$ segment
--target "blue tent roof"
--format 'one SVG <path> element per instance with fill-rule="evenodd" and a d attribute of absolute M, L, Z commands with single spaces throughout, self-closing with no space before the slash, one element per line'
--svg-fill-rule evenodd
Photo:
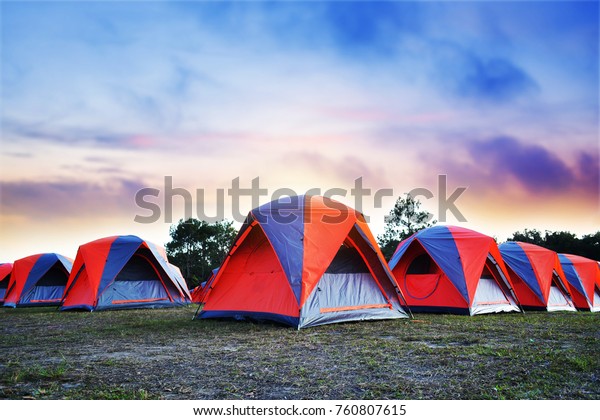
<path fill-rule="evenodd" d="M 304 226 L 304 208 L 305 196 L 294 196 L 288 198 L 270 202 L 253 210 L 251 214 L 260 224 L 281 263 L 298 303 L 300 299 L 302 286 L 302 277 Z"/>
<path fill-rule="evenodd" d="M 534 269 L 526 253 L 518 243 L 514 242 L 507 242 L 500 245 L 499 247 L 502 257 L 505 262 L 527 285 L 543 303 L 545 301 Z"/>

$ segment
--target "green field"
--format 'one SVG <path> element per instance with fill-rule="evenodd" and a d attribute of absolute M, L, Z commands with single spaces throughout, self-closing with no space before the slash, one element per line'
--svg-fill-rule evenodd
<path fill-rule="evenodd" d="M 177 309 L 63 313 L 51 308 L 0 310 L 0 398 L 9 399 L 416 399 L 600 399 L 600 314 L 582 313 L 541 313 L 488 315 L 473 317 L 442 315 L 417 315 L 415 320 L 403 320 L 336 324 L 298 331 L 277 325 L 229 321 L 192 321 L 195 306 Z"/>

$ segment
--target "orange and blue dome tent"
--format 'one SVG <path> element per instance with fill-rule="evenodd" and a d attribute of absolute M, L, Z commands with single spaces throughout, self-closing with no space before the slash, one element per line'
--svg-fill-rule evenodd
<path fill-rule="evenodd" d="M 595 312 L 600 312 L 600 267 L 596 261 L 580 256 L 568 254 L 559 254 L 559 258 L 566 278 L 569 284 L 572 295 L 572 299 L 577 309 Z"/>
<path fill-rule="evenodd" d="M 204 304 L 196 319 L 223 318 L 269 320 L 300 328 L 338 322 L 403 318 L 408 316 L 402 305 L 402 296 L 362 214 L 334 200 L 318 196 L 305 195 L 281 198 L 254 209 L 249 213 L 220 269 L 211 282 L 205 286 Z"/>
<path fill-rule="evenodd" d="M 60 310 L 86 310 L 90 311 L 111 309 L 154 308 L 186 305 L 191 302 L 188 290 L 183 278 L 169 263 L 163 248 L 157 246 L 136 236 L 116 236 L 99 239 L 80 246 L 73 267 L 62 301 Z"/>
<path fill-rule="evenodd" d="M 12 271 L 13 263 L 0 263 L 0 304 L 3 304 L 7 289 L 9 283 L 10 275 Z"/>
<path fill-rule="evenodd" d="M 192 303 L 204 303 L 206 293 L 210 288 L 220 268 L 216 268 L 211 271 L 209 278 L 191 291 L 190 292 L 192 299 Z"/>
<path fill-rule="evenodd" d="M 488 313 L 520 311 L 512 289 L 512 285 L 496 243 L 493 238 L 465 228 L 438 225 L 420 231 L 400 243 L 389 263 L 398 284 L 411 310 L 415 312 L 450 313 L 473 315 Z"/>
<path fill-rule="evenodd" d="M 4 300 L 4 307 L 45 306 L 59 306 L 72 266 L 72 260 L 59 254 L 53 253 L 45 253 L 25 257 L 14 262 Z"/>
<path fill-rule="evenodd" d="M 557 253 L 543 247 L 528 243 L 511 241 L 503 243 L 499 247 L 502 257 L 506 265 L 517 297 L 521 306 L 526 310 L 569 311 L 577 311 L 570 297 L 571 292 L 558 257 Z"/>

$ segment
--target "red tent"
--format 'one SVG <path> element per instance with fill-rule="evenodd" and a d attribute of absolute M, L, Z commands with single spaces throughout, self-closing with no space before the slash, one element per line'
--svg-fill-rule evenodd
<path fill-rule="evenodd" d="M 390 266 L 411 310 L 415 312 L 434 312 L 466 314 L 473 315 L 487 313 L 520 311 L 516 303 L 510 280 L 496 243 L 493 238 L 465 228 L 439 225 L 422 230 L 400 243 L 390 262 Z"/>
<path fill-rule="evenodd" d="M 72 260 L 61 255 L 53 253 L 46 253 L 29 256 L 15 261 L 11 273 L 4 301 L 4 307 L 31 306 L 48 306 L 59 305 L 72 265 Z"/>
<path fill-rule="evenodd" d="M 12 271 L 13 265 L 12 263 L 0 263 L 0 304 L 3 304 L 10 277 Z"/>
<path fill-rule="evenodd" d="M 506 242 L 498 246 L 511 278 L 516 295 L 522 307 L 527 310 L 568 311 L 577 311 L 570 297 L 571 292 L 556 252 L 533 244 L 520 242 Z"/>
<path fill-rule="evenodd" d="M 344 321 L 402 318 L 407 316 L 401 305 L 401 296 L 390 271 L 364 219 L 363 215 L 336 201 L 318 196 L 295 196 L 280 199 L 251 210 L 228 255 L 205 294 L 205 305 L 197 318 L 246 318 L 276 321 L 299 328 Z"/>
<path fill-rule="evenodd" d="M 164 249 L 134 236 L 115 236 L 97 240 L 80 246 L 73 267 L 62 301 L 61 310 L 77 309 L 89 311 L 107 309 L 144 308 L 166 307 L 190 304 L 190 298 L 187 286 L 179 271 L 174 269 L 168 262 Z"/>
<path fill-rule="evenodd" d="M 214 280 L 220 268 L 216 268 L 211 271 L 211 274 L 207 280 L 195 288 L 190 292 L 192 298 L 192 302 L 197 303 L 205 303 L 205 297 L 207 293 L 211 288 Z"/>
<path fill-rule="evenodd" d="M 600 312 L 600 267 L 596 261 L 581 256 L 566 254 L 559 254 L 559 258 L 572 293 L 572 298 L 577 309 L 595 312 Z"/>

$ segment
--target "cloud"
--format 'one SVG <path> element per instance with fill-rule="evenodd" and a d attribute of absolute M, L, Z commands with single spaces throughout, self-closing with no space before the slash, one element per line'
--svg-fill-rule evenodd
<path fill-rule="evenodd" d="M 359 52 L 389 54 L 396 50 L 399 37 L 408 33 L 412 35 L 421 31 L 420 13 L 422 9 L 420 5 L 407 3 L 380 3 L 360 2 L 356 3 L 334 2 L 326 5 L 322 19 L 326 30 L 329 31 L 337 47 L 346 52 L 353 53 Z"/>
<path fill-rule="evenodd" d="M 452 113 L 448 111 L 442 112 L 438 111 L 408 112 L 401 112 L 397 110 L 390 109 L 383 106 L 377 107 L 375 106 L 367 107 L 336 106 L 338 107 L 325 107 L 315 110 L 321 115 L 327 118 L 334 119 L 338 119 L 345 122 L 359 122 L 385 124 L 408 125 L 420 125 L 437 124 L 447 121 L 452 118 Z"/>
<path fill-rule="evenodd" d="M 4 155 L 16 158 L 21 158 L 26 159 L 31 158 L 33 157 L 33 153 L 27 152 L 3 152 Z"/>
<path fill-rule="evenodd" d="M 111 150 L 135 150 L 140 151 L 153 149 L 160 150 L 171 150 L 175 147 L 182 149 L 195 149 L 195 144 L 201 147 L 203 152 L 218 151 L 222 148 L 220 142 L 241 142 L 255 137 L 252 133 L 233 130 L 228 128 L 221 130 L 198 130 L 191 134 L 173 134 L 169 135 L 137 133 L 117 130 L 112 131 L 105 128 L 98 129 L 91 127 L 66 127 L 59 124 L 53 124 L 27 123 L 10 119 L 5 119 L 2 129 L 2 134 L 4 138 L 20 141 L 36 141 L 46 143 L 52 143 L 67 146 L 88 146 Z M 31 153 L 19 152 L 9 152 L 6 156 L 19 157 L 32 157 Z"/>
<path fill-rule="evenodd" d="M 461 154 L 449 153 L 437 163 L 441 169 L 460 182 L 467 182 L 475 189 L 488 191 L 492 188 L 505 191 L 512 185 L 516 185 L 533 195 L 557 196 L 574 192 L 583 192 L 592 199 L 600 197 L 599 183 L 600 169 L 598 152 L 578 151 L 576 162 L 570 162 L 568 158 L 562 154 L 540 145 L 528 144 L 518 138 L 507 136 L 498 136 L 486 140 L 465 142 L 463 146 L 468 153 L 460 158 L 452 158 Z"/>
<path fill-rule="evenodd" d="M 485 57 L 472 50 L 468 50 L 457 44 L 446 42 L 441 42 L 433 48 L 434 54 L 434 77 L 445 92 L 458 99 L 465 99 L 485 103 L 489 103 L 497 105 L 511 102 L 521 97 L 538 92 L 540 88 L 538 84 L 531 75 L 513 61 L 507 58 L 497 56 Z"/>
<path fill-rule="evenodd" d="M 96 146 L 109 148 L 138 149 L 146 148 L 154 143 L 146 135 L 112 131 L 105 129 L 63 127 L 59 124 L 27 123 L 8 118 L 3 120 L 2 133 L 5 138 L 15 137 L 21 140 L 30 140 L 57 143 L 68 145 L 72 145 L 78 143 L 90 143 Z"/>
<path fill-rule="evenodd" d="M 495 58 L 485 61 L 475 58 L 471 62 L 470 68 L 466 69 L 462 77 L 458 78 L 457 89 L 457 94 L 477 98 L 485 98 L 495 102 L 504 102 L 520 96 L 537 90 L 537 85 L 531 77 L 523 70 L 508 60 L 500 58 Z"/>
<path fill-rule="evenodd" d="M 600 153 L 580 152 L 577 161 L 577 169 L 578 181 L 581 186 L 588 191 L 595 194 L 600 198 Z"/>
<path fill-rule="evenodd" d="M 542 146 L 525 144 L 512 137 L 497 137 L 484 142 L 473 142 L 468 146 L 472 159 L 492 169 L 500 177 L 509 176 L 516 180 L 530 192 L 551 191 L 559 191 L 569 189 L 575 184 L 577 173 L 572 169 L 556 154 Z"/>
<path fill-rule="evenodd" d="M 145 187 L 140 181 L 121 178 L 112 178 L 103 184 L 77 181 L 73 180 L 40 182 L 32 181 L 10 182 L 0 181 L 0 213 L 5 216 L 18 215 L 38 219 L 48 220 L 110 216 L 127 213 L 133 216 L 135 210 L 134 199 L 136 192 Z"/>

